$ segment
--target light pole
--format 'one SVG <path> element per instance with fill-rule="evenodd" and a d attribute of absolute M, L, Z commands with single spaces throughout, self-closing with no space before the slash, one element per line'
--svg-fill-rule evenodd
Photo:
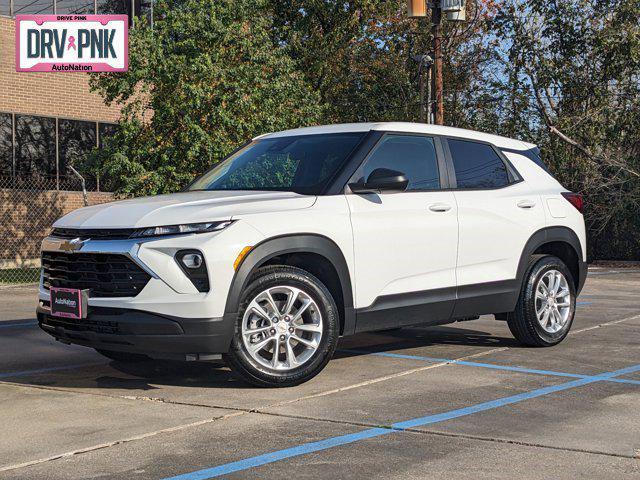
<path fill-rule="evenodd" d="M 433 101 L 435 124 L 440 125 L 444 124 L 443 84 L 442 69 L 442 11 L 440 7 L 440 0 L 435 0 L 431 3 L 432 7 L 432 26 L 433 48 L 434 63 L 433 72 Z"/>
<path fill-rule="evenodd" d="M 432 57 L 428 55 L 416 55 L 412 57 L 418 64 L 419 94 L 419 121 L 422 123 L 432 123 L 433 121 L 431 109 L 431 70 L 433 63 Z"/>

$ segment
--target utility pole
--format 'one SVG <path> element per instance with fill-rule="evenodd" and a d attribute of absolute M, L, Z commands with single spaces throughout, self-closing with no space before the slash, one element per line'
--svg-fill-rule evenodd
<path fill-rule="evenodd" d="M 408 17 L 427 17 L 427 11 L 431 9 L 431 29 L 433 44 L 431 76 L 431 85 L 429 97 L 429 124 L 432 113 L 434 120 L 434 124 L 444 125 L 443 82 L 442 41 L 442 28 L 443 12 L 447 20 L 455 22 L 464 22 L 466 18 L 466 0 L 407 0 L 408 12 Z M 419 59 L 419 85 L 421 110 L 419 115 L 422 123 L 424 120 L 424 95 L 423 62 Z M 413 59 L 424 58 L 429 56 L 423 55 Z"/>
<path fill-rule="evenodd" d="M 442 67 L 442 12 L 440 0 L 433 0 L 432 6 L 432 26 L 433 48 L 434 65 L 432 70 L 433 72 L 433 96 L 432 101 L 435 124 L 440 125 L 444 124 L 443 86 Z"/>

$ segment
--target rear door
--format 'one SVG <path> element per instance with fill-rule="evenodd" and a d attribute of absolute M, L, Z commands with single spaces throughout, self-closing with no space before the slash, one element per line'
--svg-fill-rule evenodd
<path fill-rule="evenodd" d="M 354 246 L 356 306 L 358 310 L 357 330 L 361 331 L 442 320 L 450 317 L 455 297 L 458 224 L 456 204 L 453 192 L 441 190 L 446 178 L 444 156 L 438 140 L 428 136 L 390 133 L 383 136 L 353 178 L 353 182 L 361 181 L 377 168 L 385 168 L 400 171 L 410 180 L 406 192 L 373 194 L 347 194 L 353 231 Z"/>
<path fill-rule="evenodd" d="M 457 259 L 458 303 L 454 315 L 459 316 L 485 312 L 482 297 L 491 298 L 494 303 L 486 308 L 500 312 L 501 295 L 506 301 L 514 288 L 519 288 L 515 281 L 518 266 L 525 244 L 534 232 L 545 226 L 545 216 L 539 197 L 520 177 L 506 159 L 491 144 L 461 139 L 448 138 L 445 145 L 451 167 L 459 221 L 459 246 Z M 472 300 L 477 297 L 477 304 Z"/>

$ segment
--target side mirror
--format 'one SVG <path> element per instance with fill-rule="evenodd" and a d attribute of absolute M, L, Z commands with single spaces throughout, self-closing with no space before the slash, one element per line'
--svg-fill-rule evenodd
<path fill-rule="evenodd" d="M 371 172 L 371 173 L 364 183 L 354 183 L 348 184 L 353 193 L 373 193 L 387 191 L 405 191 L 408 185 L 408 180 L 404 173 L 386 168 L 377 168 Z"/>

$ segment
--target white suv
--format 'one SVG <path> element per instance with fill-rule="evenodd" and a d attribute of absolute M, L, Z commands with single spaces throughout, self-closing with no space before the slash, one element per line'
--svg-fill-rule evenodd
<path fill-rule="evenodd" d="M 581 196 L 566 191 L 547 171 L 534 144 L 472 131 L 412 123 L 373 123 L 313 127 L 263 135 L 246 144 L 179 193 L 127 200 L 79 209 L 58 220 L 42 247 L 42 272 L 38 317 L 41 327 L 60 341 L 93 347 L 110 358 L 127 362 L 148 357 L 190 360 L 225 360 L 236 373 L 251 383 L 264 386 L 290 386 L 306 381 L 321 371 L 332 356 L 340 336 L 412 325 L 439 325 L 490 314 L 507 322 L 516 339 L 529 346 L 557 345 L 567 334 L 573 321 L 576 298 L 586 278 L 586 245 Z"/>

